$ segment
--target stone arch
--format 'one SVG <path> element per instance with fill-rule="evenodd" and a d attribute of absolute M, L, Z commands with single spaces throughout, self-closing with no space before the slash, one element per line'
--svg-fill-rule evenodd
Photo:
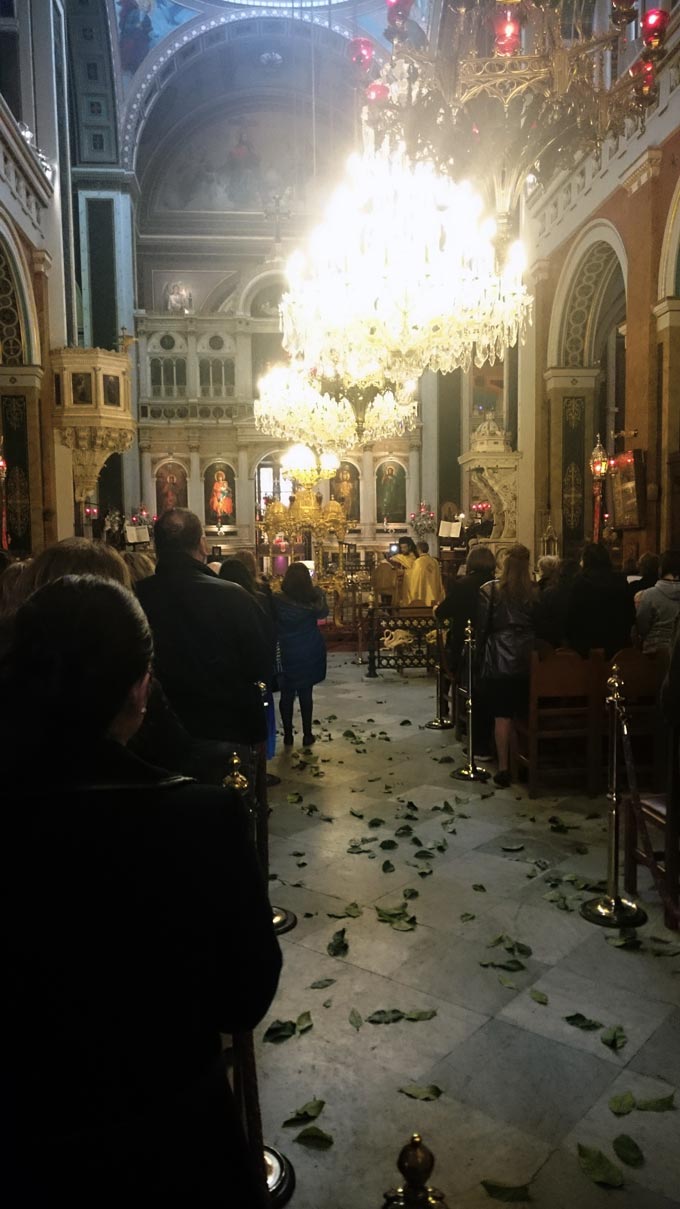
<path fill-rule="evenodd" d="M 7 311 L 6 323 L 2 322 L 0 313 L 0 342 L 6 343 L 11 340 L 14 351 L 10 361 L 5 347 L 4 355 L 0 354 L 0 365 L 28 365 L 41 363 L 40 335 L 30 270 L 19 245 L 10 226 L 0 218 L 0 312 Z M 9 318 L 13 310 L 17 320 Z M 9 332 L 3 336 L 3 328 Z"/>
<path fill-rule="evenodd" d="M 658 300 L 662 302 L 665 298 L 680 296 L 680 179 L 677 184 L 671 201 L 664 233 L 660 258 L 658 282 Z"/>
<path fill-rule="evenodd" d="M 122 121 L 122 137 L 121 158 L 124 167 L 135 171 L 137 151 L 144 129 L 164 90 L 182 68 L 192 60 L 234 41 L 243 42 L 244 25 L 250 25 L 254 36 L 258 34 L 312 37 L 314 44 L 350 60 L 349 42 L 356 34 L 351 18 L 338 13 L 329 28 L 327 9 L 306 10 L 298 17 L 283 16 L 279 13 L 267 15 L 246 10 L 233 11 L 218 18 L 208 19 L 204 16 L 182 26 L 179 35 L 168 37 L 146 57 L 132 81 Z M 385 50 L 376 43 L 376 59 L 381 62 L 386 58 Z"/>
<path fill-rule="evenodd" d="M 286 288 L 287 284 L 284 268 L 278 265 L 267 267 L 258 272 L 245 283 L 241 291 L 236 307 L 236 314 L 250 316 L 252 304 L 257 294 L 269 286 Z"/>
<path fill-rule="evenodd" d="M 553 367 L 578 368 L 590 365 L 593 349 L 598 303 L 605 295 L 614 273 L 620 267 L 625 291 L 627 287 L 627 257 L 622 239 L 614 226 L 608 221 L 597 221 L 587 227 L 571 249 L 565 261 L 555 295 L 552 311 L 548 343 L 548 366 Z"/>

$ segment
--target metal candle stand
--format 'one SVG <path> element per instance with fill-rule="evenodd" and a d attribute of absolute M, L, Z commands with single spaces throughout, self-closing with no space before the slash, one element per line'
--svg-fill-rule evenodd
<path fill-rule="evenodd" d="M 628 723 L 625 701 L 620 692 L 622 685 L 618 667 L 614 663 L 611 675 L 607 681 L 608 695 L 606 699 L 609 719 L 608 768 L 608 856 L 607 891 L 605 895 L 586 901 L 581 905 L 580 913 L 589 922 L 602 926 L 616 928 L 636 928 L 647 922 L 647 914 L 635 903 L 622 897 L 619 892 L 619 809 L 620 797 L 618 783 L 618 727 L 620 722 L 624 743 L 628 738 Z"/>
<path fill-rule="evenodd" d="M 489 777 L 489 771 L 474 764 L 473 739 L 473 692 L 472 688 L 473 674 L 473 650 L 474 646 L 473 627 L 469 619 L 465 629 L 465 645 L 467 652 L 467 693 L 466 704 L 467 726 L 467 764 L 453 771 L 450 776 L 461 780 L 486 782 Z"/>
<path fill-rule="evenodd" d="M 242 1104 L 248 1140 L 256 1160 L 258 1152 L 263 1156 L 257 1172 L 261 1176 L 262 1209 L 272 1206 L 285 1206 L 295 1190 L 295 1172 L 290 1160 L 278 1150 L 265 1144 L 263 1140 L 255 1057 L 252 1032 L 235 1034 L 234 1039 L 235 1076 L 235 1099 Z M 233 788 L 244 797 L 250 787 L 248 779 L 240 770 L 240 758 L 235 751 L 230 758 L 231 770 L 223 780 L 223 786 Z M 293 916 L 293 923 L 285 927 L 285 916 L 293 914 L 279 908 L 271 907 L 275 929 L 277 915 L 284 916 L 284 925 L 279 931 L 288 931 L 298 920 Z M 262 864 L 262 850 L 267 853 L 266 837 L 259 837 L 263 842 L 257 843 Z M 263 823 L 257 812 L 252 812 L 256 821 L 256 826 Z M 266 881 L 268 874 L 265 855 L 263 874 Z M 266 828 L 266 801 L 265 797 L 264 824 Z"/>
<path fill-rule="evenodd" d="M 426 724 L 426 728 L 436 730 L 448 730 L 454 727 L 453 721 L 444 715 L 442 709 L 443 694 L 442 689 L 444 654 L 442 632 L 442 627 L 437 623 L 437 643 L 438 661 L 436 667 L 436 713 L 434 718 Z"/>

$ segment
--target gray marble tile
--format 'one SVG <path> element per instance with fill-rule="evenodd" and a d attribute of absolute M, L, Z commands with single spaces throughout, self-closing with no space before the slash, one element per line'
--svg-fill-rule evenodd
<path fill-rule="evenodd" d="M 625 1067 L 671 1013 L 669 1006 L 612 986 L 595 976 L 589 979 L 565 970 L 563 964 L 545 973 L 533 986 L 548 995 L 549 1003 L 544 1006 L 533 1001 L 527 988 L 499 1012 L 499 1018 L 555 1041 L 609 1062 L 620 1068 Z M 601 1042 L 602 1030 L 584 1031 L 567 1023 L 565 1017 L 578 1012 L 609 1027 L 620 1024 L 629 1040 L 620 1050 L 613 1050 Z"/>
<path fill-rule="evenodd" d="M 624 1172 L 627 1186 L 669 1198 L 680 1197 L 680 1128 L 677 1111 L 659 1113 L 634 1111 L 622 1117 L 614 1116 L 607 1106 L 611 1096 L 630 1091 L 639 1100 L 667 1097 L 674 1089 L 678 1095 L 678 1088 L 667 1082 L 658 1080 L 627 1070 L 590 1109 L 583 1119 L 564 1140 L 563 1146 L 576 1155 L 578 1142 L 601 1149 Z M 645 1161 L 641 1167 L 633 1169 L 620 1162 L 612 1148 L 613 1139 L 622 1134 L 632 1137 L 644 1153 Z"/>
<path fill-rule="evenodd" d="M 629 990 L 657 1001 L 680 1006 L 680 979 L 674 972 L 680 970 L 680 957 L 668 958 L 653 957 L 648 951 L 634 951 L 616 948 L 606 943 L 603 929 L 592 926 L 593 934 L 564 958 L 563 968 L 586 977 L 596 976 L 614 986 Z"/>
<path fill-rule="evenodd" d="M 680 1200 L 667 1198 L 641 1187 L 633 1177 L 633 1171 L 629 1167 L 625 1172 L 626 1182 L 623 1188 L 614 1190 L 601 1187 L 593 1183 L 582 1171 L 575 1155 L 561 1149 L 554 1154 L 540 1170 L 531 1186 L 531 1195 L 536 1209 L 610 1209 L 613 1204 L 619 1209 L 677 1209 Z M 479 1209 L 474 1202 L 463 1202 L 464 1209 Z"/>
<path fill-rule="evenodd" d="M 642 1074 L 667 1080 L 677 1088 L 680 1097 L 680 1011 L 674 1008 L 665 1018 L 629 1063 L 631 1069 Z"/>
<path fill-rule="evenodd" d="M 496 1118 L 500 1122 L 507 1122 L 551 1143 L 559 1142 L 613 1082 L 615 1071 L 611 1063 L 545 1039 L 501 1020 L 492 1020 L 446 1058 L 430 1070 L 426 1081 L 437 1083 L 449 1094 Z"/>

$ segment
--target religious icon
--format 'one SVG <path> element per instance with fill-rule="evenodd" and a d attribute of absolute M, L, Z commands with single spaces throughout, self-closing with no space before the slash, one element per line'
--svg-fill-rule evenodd
<path fill-rule="evenodd" d="M 165 286 L 163 294 L 164 309 L 169 313 L 182 314 L 187 314 L 191 312 L 193 308 L 193 301 L 192 294 L 182 282 L 174 282 Z"/>
<path fill-rule="evenodd" d="M 342 462 L 336 475 L 330 482 L 330 489 L 331 497 L 342 505 L 349 523 L 358 523 L 360 519 L 359 472 L 353 464 L 346 462 Z"/>
<path fill-rule="evenodd" d="M 111 375 L 103 374 L 104 401 L 107 406 L 120 406 L 120 379 L 115 375 Z"/>
<path fill-rule="evenodd" d="M 157 512 L 159 516 L 175 507 L 187 508 L 187 479 L 186 470 L 179 463 L 169 462 L 164 464 L 156 471 L 156 480 Z"/>
<path fill-rule="evenodd" d="M 234 473 L 232 469 L 227 463 L 220 461 L 212 464 L 206 468 L 204 479 L 205 521 L 207 525 L 217 525 L 219 532 L 225 524 L 233 524 L 235 520 L 235 488 Z"/>
<path fill-rule="evenodd" d="M 406 521 L 406 476 L 404 468 L 397 462 L 384 462 L 378 468 L 376 474 L 376 500 L 378 521 L 385 520 L 389 523 L 398 523 Z"/>
<path fill-rule="evenodd" d="M 72 400 L 74 405 L 92 405 L 92 375 L 89 373 L 74 373 L 72 377 Z"/>

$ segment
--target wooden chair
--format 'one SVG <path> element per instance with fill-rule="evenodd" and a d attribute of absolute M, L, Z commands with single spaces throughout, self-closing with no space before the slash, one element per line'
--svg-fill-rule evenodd
<path fill-rule="evenodd" d="M 551 771 L 562 773 L 573 769 L 575 748 L 586 749 L 585 767 L 587 790 L 592 797 L 598 792 L 599 776 L 598 762 L 601 743 L 601 710 L 599 704 L 599 690 L 601 682 L 601 661 L 596 654 L 585 660 L 576 652 L 565 649 L 532 652 L 528 712 L 527 717 L 516 721 L 516 747 L 513 753 L 513 777 L 518 765 L 527 768 L 529 797 L 537 797 L 541 753 L 548 742 L 552 746 L 569 744 L 569 760 L 559 768 L 551 763 Z"/>
<path fill-rule="evenodd" d="M 646 653 L 634 647 L 621 649 L 604 667 L 605 691 L 606 697 L 606 681 L 615 663 L 618 668 L 622 683 L 622 695 L 625 701 L 629 733 L 631 737 L 639 783 L 647 789 L 659 791 L 664 788 L 667 759 L 666 734 L 667 728 L 662 719 L 659 704 L 660 689 L 666 670 L 668 657 L 665 651 Z"/>
<path fill-rule="evenodd" d="M 678 930 L 680 925 L 680 729 L 676 726 L 670 734 L 668 778 L 666 792 L 661 794 L 644 794 L 639 797 L 637 811 L 632 793 L 626 794 L 623 799 L 624 819 L 624 888 L 632 895 L 637 894 L 637 867 L 641 864 L 649 869 L 663 898 L 666 926 Z M 653 847 L 652 837 L 642 835 L 638 820 L 638 811 L 641 817 L 642 826 L 660 834 L 662 845 L 660 849 Z"/>

